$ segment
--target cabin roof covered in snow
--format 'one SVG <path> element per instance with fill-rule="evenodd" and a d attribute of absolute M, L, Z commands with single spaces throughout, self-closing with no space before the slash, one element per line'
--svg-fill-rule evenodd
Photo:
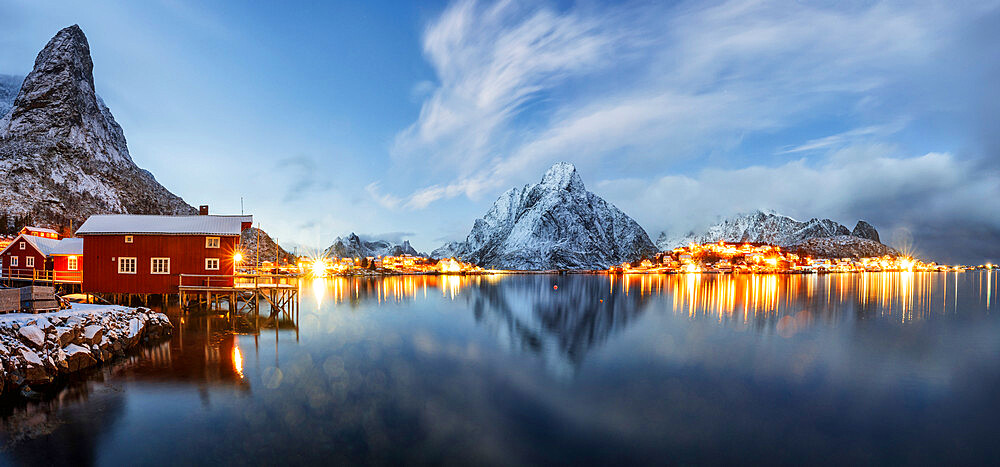
<path fill-rule="evenodd" d="M 174 216 L 158 215 L 94 215 L 87 219 L 75 234 L 80 235 L 112 235 L 117 234 L 136 235 L 149 234 L 172 235 L 204 235 L 237 236 L 242 233 L 242 223 L 252 223 L 252 216 L 248 215 L 239 216 L 205 215 Z"/>

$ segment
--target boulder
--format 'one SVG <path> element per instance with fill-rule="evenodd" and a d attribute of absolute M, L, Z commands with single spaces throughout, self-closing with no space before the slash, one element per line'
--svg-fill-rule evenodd
<path fill-rule="evenodd" d="M 42 384 L 50 382 L 52 378 L 46 370 L 43 362 L 39 356 L 34 352 L 26 348 L 22 348 L 20 353 L 25 362 L 25 370 L 24 375 L 25 379 L 28 384 Z"/>
<path fill-rule="evenodd" d="M 98 325 L 89 325 L 84 328 L 83 333 L 83 337 L 84 341 L 88 344 L 94 344 L 100 342 L 102 338 L 103 334 L 103 330 L 102 326 Z"/>
<path fill-rule="evenodd" d="M 84 347 L 73 344 L 69 344 L 62 350 L 65 352 L 68 371 L 73 372 L 95 365 L 97 361 L 93 356 L 90 350 Z"/>
<path fill-rule="evenodd" d="M 22 340 L 36 348 L 41 348 L 45 342 L 45 334 L 38 326 L 30 325 L 21 327 L 18 332 L 22 339 Z"/>
<path fill-rule="evenodd" d="M 60 347 L 64 347 L 68 344 L 72 342 L 78 335 L 78 329 L 71 327 L 57 327 L 55 330 L 55 334 Z"/>

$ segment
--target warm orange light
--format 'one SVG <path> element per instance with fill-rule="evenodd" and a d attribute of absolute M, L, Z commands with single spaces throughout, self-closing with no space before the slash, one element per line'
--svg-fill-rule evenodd
<path fill-rule="evenodd" d="M 236 253 L 235 253 L 233 258 L 236 263 L 238 263 L 242 262 L 243 258 L 243 257 L 242 253 L 238 252 Z"/>
<path fill-rule="evenodd" d="M 232 356 L 233 360 L 234 369 L 238 375 L 242 378 L 243 376 L 243 360 L 241 352 L 238 346 L 234 342 L 233 352 Z"/>

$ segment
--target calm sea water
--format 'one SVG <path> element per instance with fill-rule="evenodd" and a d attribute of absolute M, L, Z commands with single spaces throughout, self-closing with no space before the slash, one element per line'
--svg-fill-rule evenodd
<path fill-rule="evenodd" d="M 277 320 L 220 314 L 170 314 L 177 328 L 172 340 L 93 373 L 38 401 L 2 404 L 0 464 L 132 465 L 398 463 L 509 464 L 820 463 L 996 463 L 1000 454 L 1000 326 L 996 272 L 958 273 L 883 273 L 811 276 L 586 276 L 394 277 L 382 279 L 328 279 L 304 283 L 300 316 Z"/>

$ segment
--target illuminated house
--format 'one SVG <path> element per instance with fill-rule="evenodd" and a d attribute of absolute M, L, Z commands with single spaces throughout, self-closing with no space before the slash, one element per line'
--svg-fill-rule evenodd
<path fill-rule="evenodd" d="M 28 280 L 36 279 L 78 283 L 82 280 L 83 263 L 82 259 L 83 249 L 82 238 L 70 238 L 60 239 L 30 235 L 22 233 L 18 236 L 0 252 L 0 269 L 3 277 Z"/>
<path fill-rule="evenodd" d="M 239 245 L 241 232 L 252 225 L 252 216 L 230 216 L 208 215 L 205 208 L 202 215 L 180 216 L 140 215 L 96 215 L 89 218 L 76 233 L 83 238 L 83 254 L 88 266 L 82 288 L 87 293 L 159 294 L 178 294 L 179 274 L 233 275 L 238 261 Z M 232 285 L 232 278 L 213 281 L 215 285 Z"/>
<path fill-rule="evenodd" d="M 30 226 L 24 226 L 18 234 L 53 239 L 59 239 L 60 235 L 54 230 L 46 228 Z"/>

